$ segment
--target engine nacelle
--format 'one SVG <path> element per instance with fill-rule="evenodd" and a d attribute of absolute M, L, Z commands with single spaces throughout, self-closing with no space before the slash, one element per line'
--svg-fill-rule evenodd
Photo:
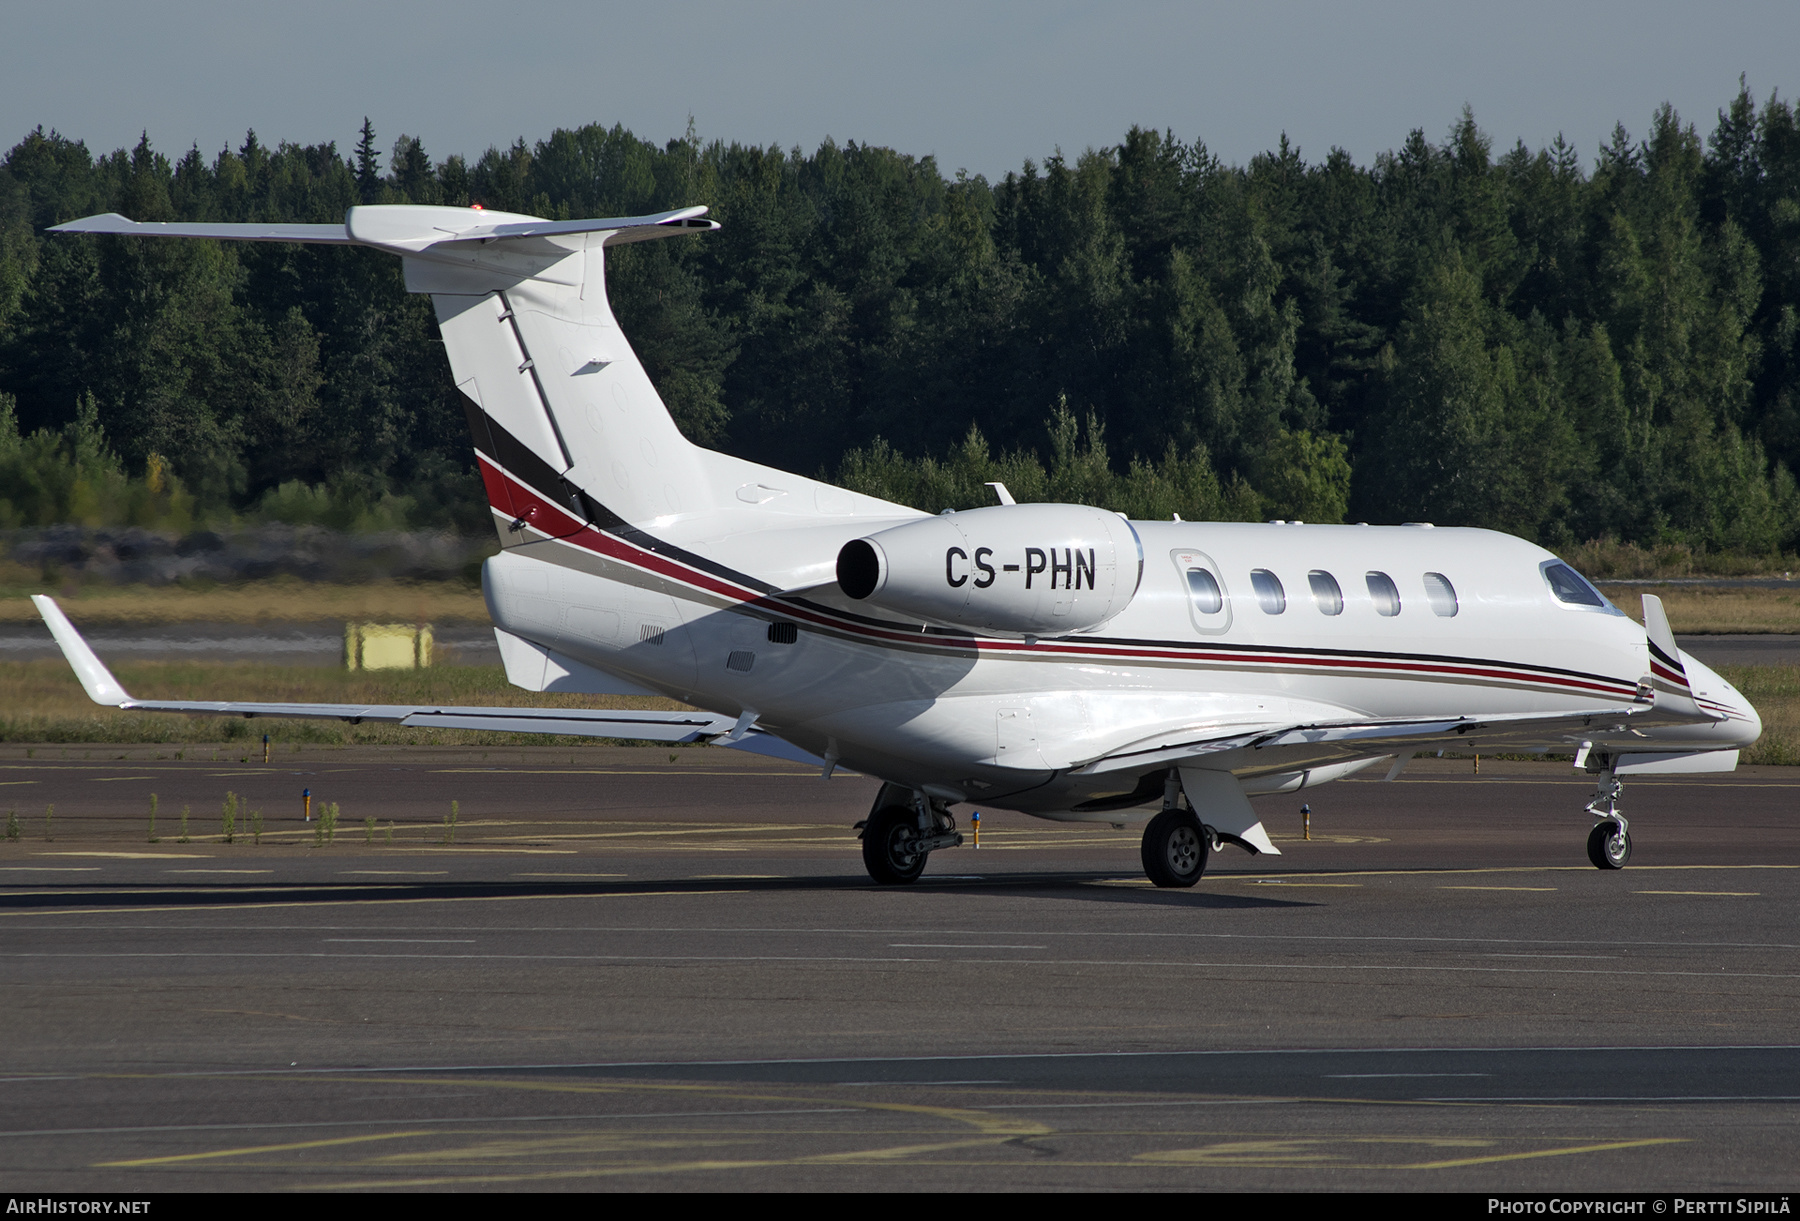
<path fill-rule="evenodd" d="M 989 506 L 909 523 L 843 545 L 837 561 L 838 585 L 848 597 L 932 622 L 1003 635 L 1058 635 L 1099 627 L 1123 610 L 1135 594 L 1142 579 L 1143 551 L 1135 529 L 1121 516 L 1088 506 L 1049 504 Z"/>

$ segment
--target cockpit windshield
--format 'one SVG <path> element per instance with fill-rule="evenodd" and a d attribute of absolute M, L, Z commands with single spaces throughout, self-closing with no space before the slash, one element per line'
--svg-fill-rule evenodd
<path fill-rule="evenodd" d="M 1567 564 L 1559 560 L 1545 561 L 1541 566 L 1545 580 L 1556 599 L 1567 604 L 1592 607 L 1602 609 L 1612 609 L 1610 602 L 1590 583 Z"/>

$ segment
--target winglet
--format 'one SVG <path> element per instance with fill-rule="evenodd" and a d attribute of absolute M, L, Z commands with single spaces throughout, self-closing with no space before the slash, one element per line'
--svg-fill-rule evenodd
<path fill-rule="evenodd" d="M 45 595 L 32 595 L 32 600 L 90 698 L 98 704 L 120 708 L 133 699 L 100 660 L 52 598 Z"/>
<path fill-rule="evenodd" d="M 1642 598 L 1643 619 L 1650 653 L 1652 675 L 1658 688 L 1681 697 L 1690 697 L 1689 684 L 1679 650 L 1660 598 L 1646 593 Z"/>

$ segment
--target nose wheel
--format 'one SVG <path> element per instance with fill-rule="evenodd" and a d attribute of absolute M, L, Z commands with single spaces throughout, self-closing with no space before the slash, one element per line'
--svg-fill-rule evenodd
<path fill-rule="evenodd" d="M 1587 855 L 1594 866 L 1603 870 L 1618 870 L 1625 866 L 1631 854 L 1631 845 L 1628 820 L 1617 811 L 1617 800 L 1622 791 L 1622 784 L 1609 770 L 1601 772 L 1594 798 L 1585 809 L 1597 819 L 1587 839 Z"/>
<path fill-rule="evenodd" d="M 1589 860 L 1598 868 L 1605 870 L 1615 870 L 1624 868 L 1631 854 L 1631 843 L 1628 830 L 1622 820 L 1607 820 L 1594 825 L 1586 842 Z"/>

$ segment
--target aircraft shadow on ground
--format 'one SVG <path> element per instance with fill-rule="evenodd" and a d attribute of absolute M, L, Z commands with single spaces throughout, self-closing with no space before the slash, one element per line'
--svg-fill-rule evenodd
<path fill-rule="evenodd" d="M 586 895 L 597 897 L 733 893 L 770 894 L 837 891 L 916 897 L 927 902 L 941 894 L 989 894 L 1002 890 L 1047 898 L 1116 904 L 1226 909 L 1319 907 L 1319 902 L 1217 893 L 1204 890 L 1161 890 L 1100 884 L 1114 875 L 1083 873 L 1011 875 L 923 882 L 911 887 L 882 887 L 858 876 L 735 879 L 689 879 L 567 883 L 538 882 L 324 883 L 203 884 L 111 883 L 61 885 L 53 892 L 0 893 L 0 911 L 81 908 L 153 909 L 190 907 L 403 902 L 481 898 L 563 898 Z"/>

